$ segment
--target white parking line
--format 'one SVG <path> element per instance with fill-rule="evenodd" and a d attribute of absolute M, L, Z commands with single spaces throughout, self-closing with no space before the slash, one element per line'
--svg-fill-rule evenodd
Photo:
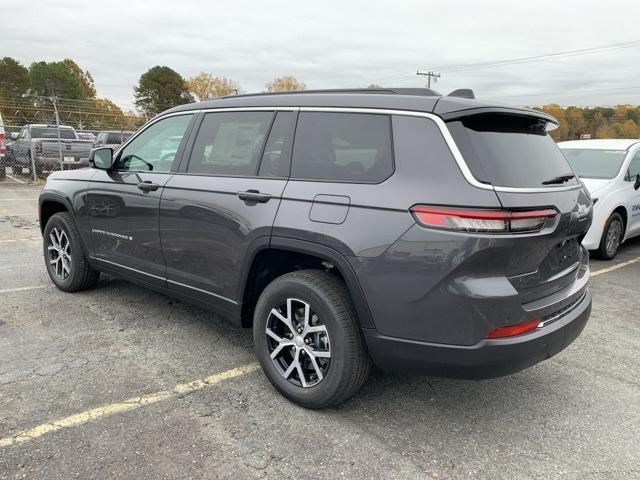
<path fill-rule="evenodd" d="M 9 289 L 0 289 L 0 294 L 4 293 L 8 293 L 32 290 L 52 287 L 54 286 L 50 284 L 48 285 L 43 285 L 33 286 L 21 287 Z"/>
<path fill-rule="evenodd" d="M 136 409 L 162 401 L 191 393 L 216 384 L 226 380 L 241 376 L 257 370 L 260 366 L 256 363 L 252 363 L 228 370 L 184 384 L 178 384 L 172 389 L 130 398 L 123 401 L 102 406 L 34 427 L 0 439 L 0 448 L 29 441 L 55 431 L 80 425 L 108 416 Z"/>
<path fill-rule="evenodd" d="M 18 179 L 11 175 L 8 175 L 7 173 L 6 177 L 9 178 L 14 181 L 20 184 L 25 184 L 25 182 Z"/>
<path fill-rule="evenodd" d="M 25 237 L 27 238 L 15 239 L 6 239 L 0 240 L 0 243 L 17 243 L 25 241 L 37 241 L 41 240 L 41 237 Z"/>

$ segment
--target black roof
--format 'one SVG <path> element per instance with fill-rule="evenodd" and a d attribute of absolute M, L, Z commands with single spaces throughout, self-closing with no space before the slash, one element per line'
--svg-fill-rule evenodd
<path fill-rule="evenodd" d="M 557 123 L 553 117 L 538 111 L 488 101 L 441 95 L 429 89 L 382 89 L 373 89 L 323 90 L 275 93 L 265 93 L 230 96 L 212 100 L 182 105 L 173 108 L 163 113 L 205 109 L 244 107 L 323 107 L 391 109 L 433 113 L 446 119 L 487 111 L 500 111 L 534 116 Z"/>

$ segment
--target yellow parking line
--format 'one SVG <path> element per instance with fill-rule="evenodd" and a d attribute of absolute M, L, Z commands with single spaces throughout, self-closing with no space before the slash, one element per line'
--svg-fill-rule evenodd
<path fill-rule="evenodd" d="M 607 268 L 597 270 L 592 272 L 591 275 L 592 277 L 595 276 L 613 271 L 624 267 L 635 263 L 640 262 L 640 257 L 636 257 L 636 258 L 623 262 L 619 263 Z"/>
<path fill-rule="evenodd" d="M 8 437 L 0 438 L 0 448 L 33 440 L 49 433 L 94 421 L 100 418 L 128 411 L 194 392 L 229 379 L 241 376 L 254 371 L 260 367 L 257 363 L 251 363 L 246 365 L 228 370 L 200 379 L 188 383 L 176 385 L 173 389 L 130 398 L 121 402 L 114 403 L 89 410 L 37 426 Z"/>

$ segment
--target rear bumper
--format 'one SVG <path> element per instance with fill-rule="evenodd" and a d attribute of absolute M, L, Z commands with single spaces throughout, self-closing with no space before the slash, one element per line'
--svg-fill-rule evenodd
<path fill-rule="evenodd" d="M 411 372 L 449 377 L 478 379 L 499 377 L 520 371 L 555 355 L 575 340 L 587 323 L 591 310 L 592 297 L 588 289 L 585 296 L 574 308 L 552 323 L 529 333 L 507 339 L 483 340 L 474 345 L 465 346 L 430 343 L 390 337 L 379 334 L 375 329 L 363 329 L 365 338 L 374 363 L 380 368 L 392 371 Z"/>

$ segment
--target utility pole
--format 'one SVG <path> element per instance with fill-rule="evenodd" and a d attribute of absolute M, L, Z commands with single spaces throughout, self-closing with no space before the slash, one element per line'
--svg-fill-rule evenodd
<path fill-rule="evenodd" d="M 60 166 L 60 170 L 64 170 L 63 164 L 63 160 L 62 147 L 60 133 L 60 122 L 59 115 L 57 107 L 55 92 L 51 84 L 51 91 L 52 95 L 50 99 L 53 105 L 55 116 L 57 136 L 59 162 Z"/>
<path fill-rule="evenodd" d="M 436 73 L 432 71 L 426 72 L 422 72 L 419 70 L 415 73 L 418 75 L 426 76 L 427 78 L 427 88 L 431 89 L 431 79 L 433 78 L 434 83 L 438 82 L 436 81 L 442 76 L 438 73 L 437 75 Z"/>

